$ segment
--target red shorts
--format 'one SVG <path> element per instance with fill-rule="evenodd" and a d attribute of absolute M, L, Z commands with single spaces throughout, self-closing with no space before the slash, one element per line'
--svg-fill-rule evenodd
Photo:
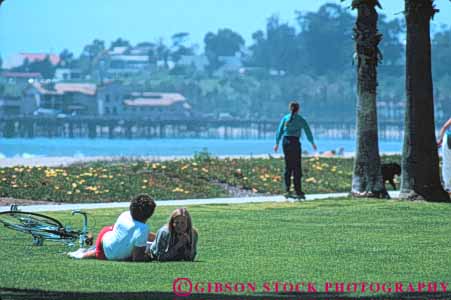
<path fill-rule="evenodd" d="M 99 233 L 95 244 L 96 246 L 96 257 L 97 259 L 106 260 L 106 257 L 103 248 L 102 241 L 104 234 L 113 230 L 113 225 L 112 225 L 102 228 L 102 229 Z"/>

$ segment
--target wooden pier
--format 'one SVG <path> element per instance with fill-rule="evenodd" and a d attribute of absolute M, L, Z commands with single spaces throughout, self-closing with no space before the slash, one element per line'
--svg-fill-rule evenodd
<path fill-rule="evenodd" d="M 265 121 L 237 120 L 191 119 L 178 120 L 160 119 L 130 119 L 119 117 L 66 117 L 62 118 L 45 116 L 27 116 L 25 117 L 4 117 L 0 119 L 0 135 L 5 138 L 23 138 L 46 137 L 79 138 L 126 138 L 130 139 L 137 138 L 229 138 L 254 138 L 258 139 L 273 138 L 279 122 L 278 120 Z M 310 125 L 315 137 L 337 138 L 350 139 L 355 138 L 355 121 L 343 122 L 323 121 L 319 122 L 311 121 Z M 386 140 L 403 138 L 403 124 L 395 122 L 384 122 L 379 125 L 379 137 Z"/>

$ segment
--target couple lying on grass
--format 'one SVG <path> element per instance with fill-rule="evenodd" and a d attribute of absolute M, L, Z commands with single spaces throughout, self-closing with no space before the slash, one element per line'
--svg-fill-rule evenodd
<path fill-rule="evenodd" d="M 125 260 L 138 262 L 147 261 L 193 261 L 196 255 L 197 237 L 197 232 L 192 226 L 191 218 L 186 208 L 178 208 L 171 215 L 169 219 L 168 224 L 159 229 L 156 235 L 150 231 L 146 223 L 149 218 L 153 215 L 156 205 L 153 199 L 147 195 L 139 195 L 131 201 L 129 211 L 123 212 L 118 218 L 114 225 L 105 227 L 100 231 L 95 244 L 95 248 L 85 249 L 81 248 L 77 251 L 68 253 L 70 257 L 82 259 L 87 258 L 121 261 Z"/>

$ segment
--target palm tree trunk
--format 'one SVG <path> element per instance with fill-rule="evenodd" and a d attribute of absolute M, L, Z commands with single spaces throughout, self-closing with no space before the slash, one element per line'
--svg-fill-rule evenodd
<path fill-rule="evenodd" d="M 354 29 L 354 36 L 357 59 L 357 89 L 358 91 L 356 125 L 357 130 L 356 151 L 354 163 L 351 194 L 355 196 L 376 197 L 389 197 L 385 189 L 382 177 L 378 141 L 377 111 L 376 104 L 377 70 L 379 55 L 378 45 L 381 39 L 381 34 L 378 33 L 377 26 L 378 15 L 374 6 L 379 5 L 378 1 L 372 0 L 354 0 L 352 4 L 353 8 L 358 10 L 358 14 Z"/>
<path fill-rule="evenodd" d="M 441 185 L 439 171 L 439 163 L 435 133 L 433 90 L 431 67 L 430 21 L 436 11 L 433 4 L 433 0 L 405 0 L 405 14 L 407 30 L 406 49 L 406 95 L 405 130 L 402 160 L 401 197 L 407 199 L 424 199 L 430 201 L 449 201 L 449 197 Z"/>

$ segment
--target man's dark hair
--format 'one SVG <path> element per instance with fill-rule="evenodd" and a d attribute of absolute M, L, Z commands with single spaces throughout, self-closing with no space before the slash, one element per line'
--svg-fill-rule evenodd
<path fill-rule="evenodd" d="M 155 202 L 150 196 L 145 194 L 141 194 L 132 199 L 130 205 L 130 212 L 133 219 L 144 223 L 145 222 L 152 216 L 156 207 L 156 203 Z"/>

